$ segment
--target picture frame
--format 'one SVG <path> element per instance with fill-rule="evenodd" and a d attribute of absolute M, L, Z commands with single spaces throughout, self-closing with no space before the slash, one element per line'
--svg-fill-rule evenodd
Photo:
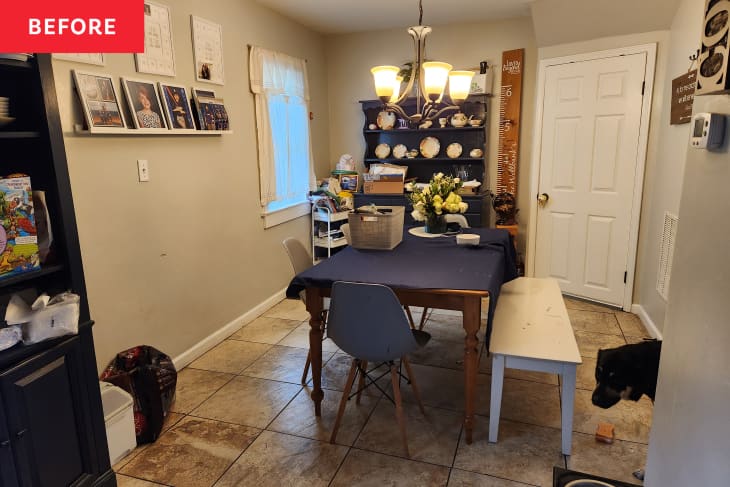
<path fill-rule="evenodd" d="M 154 82 L 150 81 L 122 77 L 121 82 L 133 122 L 135 128 L 140 130 L 159 129 L 167 129 L 168 127 L 164 113 L 163 106 Z"/>
<path fill-rule="evenodd" d="M 103 53 L 53 53 L 53 58 L 62 60 L 67 61 L 103 66 L 105 65 L 105 62 Z"/>
<path fill-rule="evenodd" d="M 145 28 L 144 53 L 135 53 L 136 72 L 143 73 L 175 77 L 176 73 L 172 27 L 171 12 L 168 6 L 145 0 L 144 5 L 144 20 Z"/>
<path fill-rule="evenodd" d="M 356 192 L 358 187 L 359 181 L 359 175 L 357 174 L 349 175 L 351 174 L 342 174 L 338 176 L 341 189 L 344 191 L 349 191 Z"/>
<path fill-rule="evenodd" d="M 109 74 L 89 72 L 77 70 L 72 70 L 74 80 L 89 131 L 93 133 L 106 132 L 116 132 L 127 127 L 122 113 L 120 99 L 112 78 Z"/>
<path fill-rule="evenodd" d="M 701 95 L 730 93 L 730 62 L 727 57 L 730 49 L 730 23 L 728 19 L 730 15 L 730 0 L 705 0 L 705 6 L 702 31 L 701 32 L 701 44 L 698 59 L 697 82 L 695 96 Z"/>
<path fill-rule="evenodd" d="M 191 15 L 191 30 L 196 78 L 197 82 L 204 82 L 223 85 L 225 81 L 223 54 L 223 37 L 221 25 L 205 19 Z"/>
<path fill-rule="evenodd" d="M 161 99 L 168 125 L 171 130 L 195 130 L 195 124 L 193 120 L 192 111 L 189 98 L 185 87 L 181 86 L 158 82 Z"/>
<path fill-rule="evenodd" d="M 208 130 L 225 131 L 229 130 L 229 118 L 223 100 L 218 98 L 198 97 L 197 108 L 201 130 Z"/>
<path fill-rule="evenodd" d="M 191 91 L 193 114 L 197 129 L 204 130 L 204 124 L 203 120 L 200 115 L 199 98 L 204 97 L 211 98 L 215 98 L 215 90 L 208 88 L 192 87 Z"/>

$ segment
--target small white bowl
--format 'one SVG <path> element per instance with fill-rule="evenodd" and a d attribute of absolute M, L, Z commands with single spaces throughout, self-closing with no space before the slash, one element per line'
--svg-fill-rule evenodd
<path fill-rule="evenodd" d="M 480 242 L 480 236 L 477 234 L 458 234 L 456 237 L 456 241 L 458 245 L 477 246 Z"/>

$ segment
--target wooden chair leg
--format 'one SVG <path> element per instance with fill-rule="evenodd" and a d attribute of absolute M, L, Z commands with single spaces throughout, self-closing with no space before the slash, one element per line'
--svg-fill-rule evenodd
<path fill-rule="evenodd" d="M 414 320 L 412 316 L 411 311 L 409 306 L 403 306 L 403 307 L 406 312 L 409 322 L 410 325 L 412 329 L 415 329 L 415 325 Z"/>
<path fill-rule="evenodd" d="M 311 351 L 309 351 L 306 360 L 302 377 L 301 382 L 302 384 L 306 384 L 309 370 L 311 362 Z"/>
<path fill-rule="evenodd" d="M 424 308 L 421 317 L 418 330 L 423 330 L 427 318 L 428 308 Z"/>
<path fill-rule="evenodd" d="M 358 389 L 356 397 L 356 404 L 360 405 L 361 396 L 365 383 L 365 372 L 367 372 L 367 368 L 368 362 L 366 361 L 360 361 L 360 366 L 362 370 L 359 377 L 358 384 Z"/>
<path fill-rule="evenodd" d="M 418 403 L 421 412 L 425 416 L 426 414 L 421 398 L 419 390 L 417 386 L 415 377 L 410 366 L 408 359 L 404 356 L 401 360 L 406 369 L 407 374 L 413 390 L 414 395 Z"/>
<path fill-rule="evenodd" d="M 406 457 L 410 458 L 410 455 L 408 447 L 406 429 L 404 414 L 402 406 L 401 396 L 399 384 L 399 376 L 398 371 L 394 363 L 390 363 L 390 367 L 392 384 L 395 402 L 396 414 L 397 419 L 401 433 L 403 445 Z"/>
<path fill-rule="evenodd" d="M 344 391 L 343 391 L 337 415 L 330 439 L 330 443 L 335 443 L 336 437 L 338 432 L 342 417 L 344 413 L 348 399 L 355 377 L 357 370 L 358 360 L 353 358 Z"/>

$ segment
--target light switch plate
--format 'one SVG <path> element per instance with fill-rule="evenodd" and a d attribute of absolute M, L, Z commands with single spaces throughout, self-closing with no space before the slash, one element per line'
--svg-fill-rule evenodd
<path fill-rule="evenodd" d="M 147 160 L 137 160 L 139 181 L 141 182 L 145 182 L 149 181 L 149 169 Z"/>

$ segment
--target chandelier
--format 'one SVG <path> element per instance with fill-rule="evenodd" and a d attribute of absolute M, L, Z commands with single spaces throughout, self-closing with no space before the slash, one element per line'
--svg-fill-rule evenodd
<path fill-rule="evenodd" d="M 454 71 L 449 63 L 425 60 L 425 45 L 428 34 L 432 32 L 431 27 L 422 25 L 423 9 L 421 0 L 419 0 L 419 25 L 408 28 L 408 34 L 413 38 L 414 48 L 414 59 L 411 65 L 411 75 L 404 91 L 400 90 L 404 78 L 399 76 L 400 68 L 396 66 L 376 66 L 371 69 L 377 96 L 383 102 L 385 110 L 397 113 L 400 117 L 416 124 L 427 120 L 432 121 L 448 110 L 460 110 L 461 106 L 468 96 L 473 75 L 473 71 Z M 415 112 L 408 114 L 405 109 L 406 101 L 415 98 Z M 444 93 L 448 81 L 450 103 L 444 102 Z"/>

